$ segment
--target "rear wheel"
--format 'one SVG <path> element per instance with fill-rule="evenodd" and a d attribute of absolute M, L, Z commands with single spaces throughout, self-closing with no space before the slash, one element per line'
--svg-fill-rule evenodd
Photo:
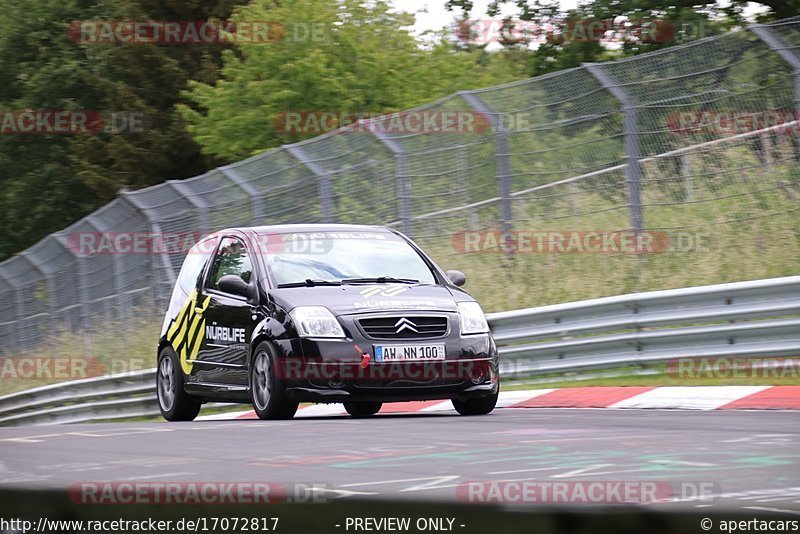
<path fill-rule="evenodd" d="M 367 417 L 378 413 L 382 406 L 382 403 L 378 402 L 345 402 L 344 405 L 345 410 L 353 417 Z"/>
<path fill-rule="evenodd" d="M 456 399 L 452 399 L 452 403 L 457 412 L 461 415 L 484 415 L 492 412 L 496 405 L 499 395 L 499 391 L 496 393 L 486 397 L 473 398 L 464 400 Z"/>
<path fill-rule="evenodd" d="M 256 414 L 260 419 L 267 420 L 291 419 L 297 411 L 298 403 L 291 401 L 287 398 L 284 382 L 277 377 L 275 367 L 275 358 L 269 344 L 264 342 L 257 346 L 251 365 L 250 374 L 250 390 L 252 403 Z"/>
<path fill-rule="evenodd" d="M 156 381 L 158 402 L 161 414 L 168 421 L 193 421 L 200 411 L 201 401 L 192 397 L 185 392 L 183 375 L 180 369 L 177 354 L 169 347 L 165 347 L 159 355 Z"/>

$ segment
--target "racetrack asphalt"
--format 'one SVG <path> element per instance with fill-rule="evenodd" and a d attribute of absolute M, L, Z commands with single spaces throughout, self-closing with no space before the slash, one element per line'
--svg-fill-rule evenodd
<path fill-rule="evenodd" d="M 216 481 L 245 481 L 296 484 L 332 498 L 377 498 L 464 501 L 466 483 L 501 481 L 506 485 L 520 482 L 586 484 L 600 481 L 651 482 L 676 488 L 668 502 L 646 503 L 650 507 L 719 508 L 800 513 L 800 417 L 796 411 L 707 411 L 502 408 L 487 416 L 465 417 L 447 413 L 384 414 L 369 418 L 323 417 L 270 422 L 254 420 L 198 421 L 187 423 L 118 423 L 0 428 L 0 488 L 68 488 L 78 483 L 96 481 L 187 482 Z"/>

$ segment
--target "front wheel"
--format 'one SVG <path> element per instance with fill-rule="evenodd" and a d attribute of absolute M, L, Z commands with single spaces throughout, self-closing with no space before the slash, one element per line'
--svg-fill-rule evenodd
<path fill-rule="evenodd" d="M 452 403 L 456 411 L 461 415 L 484 415 L 492 412 L 496 405 L 499 395 L 499 391 L 496 393 L 486 397 L 473 398 L 464 400 L 456 399 L 452 399 Z"/>
<path fill-rule="evenodd" d="M 275 369 L 275 358 L 268 343 L 263 342 L 256 348 L 251 365 L 250 376 L 250 388 L 251 398 L 255 413 L 261 420 L 272 420 L 291 419 L 297 411 L 298 403 L 290 401 L 287 397 L 284 382 L 278 378 Z"/>
<path fill-rule="evenodd" d="M 168 421 L 193 421 L 197 416 L 201 407 L 201 402 L 197 399 L 192 397 L 185 392 L 183 375 L 180 369 L 177 356 L 170 347 L 165 347 L 159 354 L 156 383 L 159 406 L 162 416 Z"/>
<path fill-rule="evenodd" d="M 382 402 L 345 402 L 344 407 L 347 413 L 354 417 L 367 417 L 378 413 L 382 406 Z"/>

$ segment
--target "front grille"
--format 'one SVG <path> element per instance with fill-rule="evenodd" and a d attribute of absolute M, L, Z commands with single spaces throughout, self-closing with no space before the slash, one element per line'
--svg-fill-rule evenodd
<path fill-rule="evenodd" d="M 439 316 L 396 316 L 392 317 L 366 318 L 357 321 L 367 337 L 375 339 L 416 339 L 435 338 L 445 336 L 447 332 L 447 317 Z"/>

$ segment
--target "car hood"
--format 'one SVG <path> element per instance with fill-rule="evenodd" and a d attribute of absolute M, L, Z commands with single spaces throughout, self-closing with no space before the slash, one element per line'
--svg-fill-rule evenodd
<path fill-rule="evenodd" d="M 273 289 L 270 293 L 277 304 L 287 311 L 299 306 L 325 306 L 336 315 L 342 315 L 380 311 L 444 311 L 453 312 L 457 311 L 456 302 L 453 295 L 446 287 L 435 285 L 380 284 L 349 284 L 341 286 L 323 286 Z"/>

